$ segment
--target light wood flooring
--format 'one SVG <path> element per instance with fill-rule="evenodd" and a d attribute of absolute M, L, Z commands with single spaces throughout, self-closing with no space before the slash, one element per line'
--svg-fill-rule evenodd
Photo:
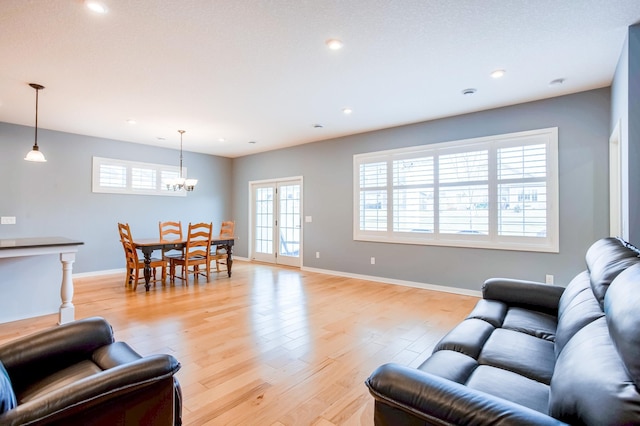
<path fill-rule="evenodd" d="M 183 365 L 177 376 L 182 386 L 184 400 L 183 417 L 185 425 L 373 425 L 373 400 L 363 382 L 377 366 L 390 361 L 416 367 L 427 357 L 438 340 L 470 312 L 478 298 L 301 271 L 297 269 L 235 261 L 232 278 L 227 278 L 226 272 L 214 273 L 209 284 L 203 278 L 196 282 L 158 285 L 146 294 L 141 284 L 136 292 L 124 287 L 124 274 L 75 279 L 75 296 L 76 318 L 102 316 L 112 324 L 117 340 L 125 341 L 141 354 L 166 353 L 174 355 Z M 0 343 L 56 325 L 57 314 L 0 325 Z"/>

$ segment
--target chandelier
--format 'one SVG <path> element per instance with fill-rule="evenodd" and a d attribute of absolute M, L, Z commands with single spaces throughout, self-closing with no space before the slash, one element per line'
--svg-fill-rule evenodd
<path fill-rule="evenodd" d="M 182 176 L 183 170 L 183 134 L 187 131 L 183 130 L 177 130 L 180 134 L 180 162 L 179 167 L 180 173 L 179 177 L 171 180 L 167 181 L 166 186 L 168 190 L 178 191 L 183 189 L 183 188 L 187 191 L 193 191 L 198 181 L 197 179 L 188 179 Z"/>

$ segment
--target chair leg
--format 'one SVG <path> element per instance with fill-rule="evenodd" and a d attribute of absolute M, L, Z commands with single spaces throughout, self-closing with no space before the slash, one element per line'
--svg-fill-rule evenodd
<path fill-rule="evenodd" d="M 134 268 L 134 274 L 133 287 L 133 291 L 136 291 L 138 283 L 139 277 L 139 268 Z"/>

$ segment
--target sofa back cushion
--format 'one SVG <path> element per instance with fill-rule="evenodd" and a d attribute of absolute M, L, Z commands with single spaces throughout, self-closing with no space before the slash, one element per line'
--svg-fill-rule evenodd
<path fill-rule="evenodd" d="M 588 272 L 584 271 L 576 276 L 569 284 L 560 298 L 558 312 L 558 322 L 555 339 L 555 355 L 557 357 L 571 338 L 581 329 L 588 324 L 599 318 L 604 317 L 604 313 L 594 296 L 591 286 Z"/>
<path fill-rule="evenodd" d="M 638 388 L 640 385 L 640 277 L 640 264 L 630 267 L 619 275 L 611 285 L 605 298 L 605 312 L 608 328 L 614 345 L 631 378 Z"/>
<path fill-rule="evenodd" d="M 616 350 L 611 339 L 605 318 L 601 317 L 587 325 L 576 333 L 558 356 L 550 385 L 549 406 L 549 414 L 559 420 L 570 424 L 593 425 L 614 425 L 637 424 L 640 407 L 640 396 Z"/>
<path fill-rule="evenodd" d="M 601 425 L 610 424 L 637 424 L 640 411 L 640 394 L 637 387 L 640 382 L 640 333 L 640 264 L 636 264 L 621 272 L 609 286 L 604 301 L 605 313 L 578 330 L 559 353 L 551 381 L 549 414 L 562 421 L 573 424 Z"/>
<path fill-rule="evenodd" d="M 604 310 L 604 300 L 607 290 L 614 279 L 623 271 L 630 266 L 639 263 L 638 253 L 631 248 L 628 244 L 621 240 L 614 238 L 604 238 L 595 242 L 588 250 L 586 254 L 586 262 L 589 273 L 592 290 L 602 310 Z"/>
<path fill-rule="evenodd" d="M 9 376 L 3 364 L 0 361 L 0 414 L 1 414 L 16 407 L 17 405 L 16 396 L 13 389 Z"/>

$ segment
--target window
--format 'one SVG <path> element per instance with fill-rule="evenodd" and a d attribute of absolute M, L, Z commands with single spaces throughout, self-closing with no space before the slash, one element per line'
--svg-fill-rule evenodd
<path fill-rule="evenodd" d="M 552 252 L 558 252 L 558 205 L 557 128 L 545 129 L 355 155 L 354 161 L 354 240 Z"/>
<path fill-rule="evenodd" d="M 93 157 L 92 191 L 98 193 L 112 193 L 146 195 L 181 196 L 186 196 L 186 191 L 175 191 L 167 189 L 167 183 L 180 175 L 179 167 L 105 158 Z M 186 176 L 186 168 L 183 168 L 183 176 Z"/>

